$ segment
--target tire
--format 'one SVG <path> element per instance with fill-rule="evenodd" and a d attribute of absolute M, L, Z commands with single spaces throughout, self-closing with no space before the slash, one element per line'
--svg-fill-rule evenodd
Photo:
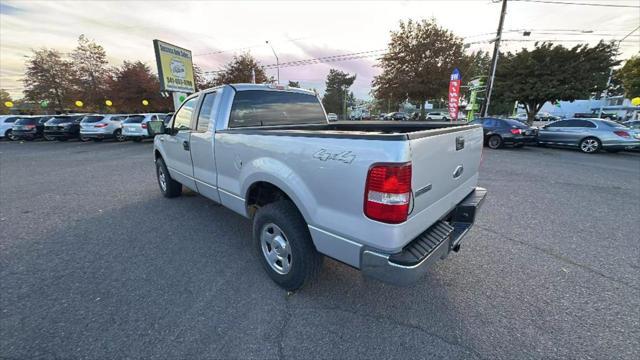
<path fill-rule="evenodd" d="M 494 135 L 491 135 L 487 141 L 487 146 L 492 149 L 497 149 L 501 147 L 502 147 L 503 143 L 502 138 L 498 135 Z"/>
<path fill-rule="evenodd" d="M 181 195 L 182 191 L 182 184 L 172 179 L 164 162 L 162 158 L 159 157 L 156 161 L 156 173 L 158 182 L 161 192 L 164 197 L 171 198 L 176 197 Z"/>
<path fill-rule="evenodd" d="M 449 121 L 448 118 L 444 117 L 443 117 L 442 121 Z"/>
<path fill-rule="evenodd" d="M 429 117 L 426 118 L 427 121 L 431 121 L 433 119 Z"/>
<path fill-rule="evenodd" d="M 583 139 L 582 139 L 579 144 L 579 149 L 584 153 L 588 153 L 590 154 L 599 152 L 599 151 L 602 147 L 601 143 L 598 138 L 592 137 L 588 137 Z"/>
<path fill-rule="evenodd" d="M 6 131 L 5 136 L 8 140 L 13 141 L 19 140 L 19 138 L 13 134 L 11 129 L 10 129 Z"/>
<path fill-rule="evenodd" d="M 259 259 L 270 278 L 277 284 L 288 291 L 292 291 L 300 288 L 315 278 L 321 267 L 323 258 L 315 249 L 306 223 L 294 204 L 288 200 L 279 200 L 259 208 L 253 219 L 253 240 Z"/>
<path fill-rule="evenodd" d="M 116 129 L 113 134 L 116 141 L 121 142 L 122 142 L 126 140 L 126 138 L 123 134 L 122 136 L 122 130 L 120 129 Z"/>

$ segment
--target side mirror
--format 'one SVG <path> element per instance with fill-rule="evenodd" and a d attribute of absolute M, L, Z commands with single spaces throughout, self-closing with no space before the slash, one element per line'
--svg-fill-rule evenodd
<path fill-rule="evenodd" d="M 163 121 L 155 120 L 147 122 L 148 132 L 151 137 L 153 137 L 159 134 L 165 134 L 167 130 L 166 131 L 165 125 Z"/>

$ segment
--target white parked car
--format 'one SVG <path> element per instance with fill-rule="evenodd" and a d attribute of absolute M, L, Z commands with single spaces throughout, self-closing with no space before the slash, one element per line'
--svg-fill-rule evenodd
<path fill-rule="evenodd" d="M 12 129 L 14 122 L 21 117 L 17 115 L 2 115 L 0 118 L 0 138 L 12 140 L 15 140 L 15 138 L 12 134 Z"/>
<path fill-rule="evenodd" d="M 130 139 L 136 142 L 139 142 L 146 138 L 150 137 L 148 132 L 147 123 L 151 121 L 163 120 L 166 114 L 152 113 L 148 113 L 146 114 L 137 114 L 128 116 L 122 123 L 122 134 L 126 139 Z"/>
<path fill-rule="evenodd" d="M 338 116 L 334 113 L 328 113 L 327 116 L 327 120 L 330 121 L 336 121 L 338 120 Z"/>
<path fill-rule="evenodd" d="M 428 112 L 426 116 L 426 120 L 440 120 L 447 121 L 449 120 L 448 115 L 447 113 L 437 112 Z"/>
<path fill-rule="evenodd" d="M 103 139 L 113 138 L 119 141 L 124 141 L 125 137 L 122 133 L 122 122 L 129 116 L 125 114 L 107 114 L 101 115 L 96 114 L 92 115 L 88 115 L 83 118 L 80 124 L 80 131 L 81 139 L 99 141 Z"/>

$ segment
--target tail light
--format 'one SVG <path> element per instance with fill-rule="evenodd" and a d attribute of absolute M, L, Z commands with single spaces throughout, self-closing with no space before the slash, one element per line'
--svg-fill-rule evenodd
<path fill-rule="evenodd" d="M 520 135 L 522 132 L 522 130 L 518 128 L 514 128 L 510 129 L 510 132 L 515 135 Z"/>
<path fill-rule="evenodd" d="M 614 134 L 618 135 L 618 136 L 626 138 L 630 138 L 630 134 L 626 131 L 614 131 Z"/>
<path fill-rule="evenodd" d="M 382 164 L 373 166 L 369 171 L 367 176 L 365 192 L 364 211 L 365 215 L 371 219 L 392 224 L 404 222 L 407 218 L 411 196 L 411 184 L 412 166 L 410 162 L 405 164 Z"/>
<path fill-rule="evenodd" d="M 28 129 L 32 129 L 36 127 L 37 126 L 32 124 L 28 124 L 24 126 Z"/>
<path fill-rule="evenodd" d="M 100 124 L 96 124 L 95 127 L 98 128 L 103 128 L 108 126 L 108 124 L 104 123 L 98 123 Z"/>
<path fill-rule="evenodd" d="M 147 123 L 142 123 L 141 126 L 142 129 L 147 129 Z"/>

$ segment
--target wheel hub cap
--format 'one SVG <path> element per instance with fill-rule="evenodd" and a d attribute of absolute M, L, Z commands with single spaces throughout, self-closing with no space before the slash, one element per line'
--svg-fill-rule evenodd
<path fill-rule="evenodd" d="M 291 269 L 292 257 L 291 249 L 286 236 L 280 227 L 272 223 L 267 223 L 262 228 L 260 236 L 260 240 L 262 253 L 270 267 L 279 274 L 283 275 L 288 273 Z"/>

